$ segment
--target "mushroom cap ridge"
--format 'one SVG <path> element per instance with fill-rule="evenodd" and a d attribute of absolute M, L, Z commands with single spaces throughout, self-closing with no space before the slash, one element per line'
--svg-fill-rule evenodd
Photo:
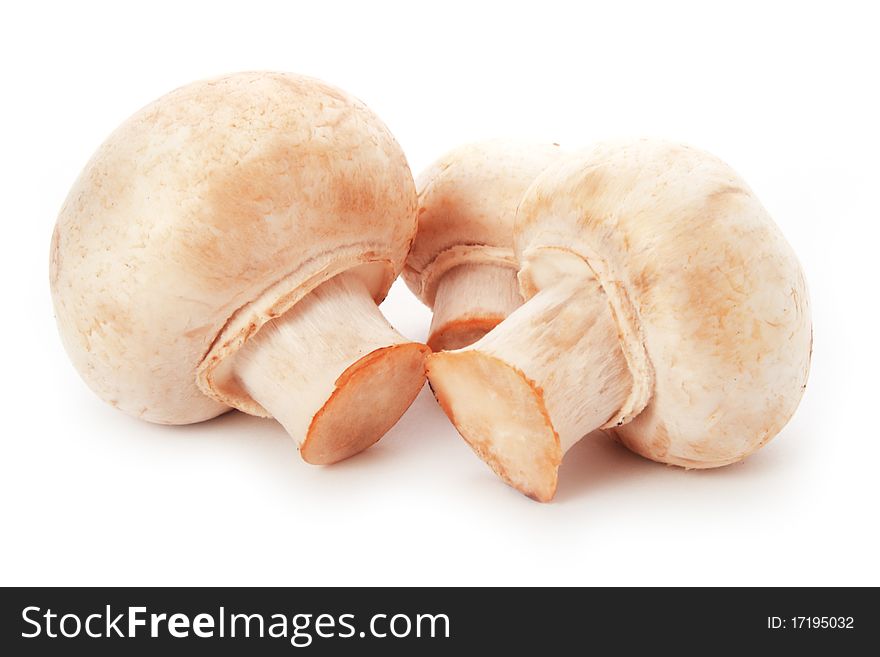
<path fill-rule="evenodd" d="M 419 219 L 418 234 L 406 262 L 403 277 L 410 290 L 429 307 L 433 307 L 437 284 L 447 271 L 459 265 L 470 263 L 497 264 L 516 268 L 513 250 L 513 228 L 516 209 L 522 194 L 540 172 L 559 157 L 563 150 L 555 144 L 504 139 L 491 139 L 463 145 L 447 152 L 419 175 L 416 184 L 419 196 Z"/>
<path fill-rule="evenodd" d="M 62 340 L 80 375 L 99 396 L 127 413 L 155 422 L 178 424 L 207 420 L 233 407 L 264 416 L 265 411 L 224 374 L 236 350 L 267 321 L 284 313 L 309 291 L 341 271 L 359 268 L 377 301 L 382 299 L 401 268 L 415 230 L 415 187 L 403 153 L 383 123 L 359 101 L 320 80 L 286 73 L 247 72 L 189 84 L 155 101 L 128 119 L 101 145 L 78 178 L 62 208 L 52 240 L 50 274 L 52 295 Z"/>
<path fill-rule="evenodd" d="M 586 260 L 605 291 L 619 327 L 622 348 L 636 381 L 629 402 L 605 427 L 632 450 L 654 460 L 689 467 L 715 467 L 740 460 L 775 436 L 795 412 L 807 381 L 812 345 L 809 299 L 804 276 L 794 252 L 753 193 L 727 165 L 711 155 L 686 146 L 652 140 L 604 143 L 551 166 L 534 182 L 521 203 L 516 220 L 516 246 L 522 291 L 526 300 L 552 281 L 533 274 L 560 249 Z"/>

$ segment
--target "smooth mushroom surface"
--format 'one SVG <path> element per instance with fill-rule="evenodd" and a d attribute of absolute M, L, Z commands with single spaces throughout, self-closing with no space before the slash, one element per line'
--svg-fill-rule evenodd
<path fill-rule="evenodd" d="M 96 152 L 75 183 L 59 215 L 51 247 L 51 289 L 61 337 L 78 372 L 101 398 L 129 414 L 157 423 L 182 424 L 204 421 L 233 408 L 255 415 L 275 417 L 297 441 L 305 461 L 330 464 L 370 446 L 395 423 L 423 386 L 425 347 L 398 334 L 376 308 L 401 270 L 416 227 L 416 192 L 405 157 L 385 125 L 361 102 L 318 80 L 286 73 L 255 72 L 236 74 L 183 86 L 142 109 L 121 125 Z"/>
<path fill-rule="evenodd" d="M 606 143 L 553 164 L 530 187 L 518 208 L 515 229 L 520 286 L 526 303 L 479 341 L 461 350 L 433 354 L 428 360 L 428 375 L 439 402 L 471 447 L 508 483 L 537 500 L 548 501 L 555 495 L 558 467 L 566 451 L 585 435 L 601 427 L 634 452 L 656 461 L 691 468 L 711 468 L 739 461 L 770 441 L 793 415 L 806 386 L 812 347 L 810 308 L 804 275 L 792 249 L 751 190 L 725 163 L 699 150 L 658 140 Z"/>
<path fill-rule="evenodd" d="M 408 287 L 434 311 L 427 344 L 435 351 L 459 348 L 478 340 L 522 303 L 516 276 L 517 265 L 513 249 L 513 224 L 517 205 L 526 189 L 542 171 L 562 153 L 558 145 L 504 140 L 489 140 L 462 146 L 444 155 L 419 176 L 419 225 L 417 237 L 407 260 L 403 275 Z"/>

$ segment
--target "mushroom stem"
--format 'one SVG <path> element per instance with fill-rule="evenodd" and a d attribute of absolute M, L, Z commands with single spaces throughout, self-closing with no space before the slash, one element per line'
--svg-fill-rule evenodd
<path fill-rule="evenodd" d="M 234 366 L 236 375 L 243 388 L 297 440 L 303 460 L 316 464 L 328 464 L 344 459 L 369 447 L 394 425 L 419 392 L 424 382 L 424 358 L 427 348 L 406 338 L 393 329 L 379 310 L 362 280 L 354 274 L 343 273 L 316 288 L 282 316 L 267 323 L 238 353 Z"/>
<path fill-rule="evenodd" d="M 565 452 L 577 441 L 612 418 L 625 401 L 633 382 L 619 343 L 618 332 L 607 297 L 595 278 L 567 278 L 540 292 L 479 341 L 462 350 L 432 354 L 428 360 L 428 375 L 439 403 L 472 448 L 506 482 L 538 501 L 549 501 L 555 493 L 558 467 Z"/>
<path fill-rule="evenodd" d="M 432 350 L 437 351 L 461 348 L 474 342 L 490 331 L 513 311 L 522 304 L 515 269 L 498 264 L 481 264 L 471 263 L 457 266 L 445 273 L 439 281 L 433 306 L 433 316 L 428 343 Z"/>

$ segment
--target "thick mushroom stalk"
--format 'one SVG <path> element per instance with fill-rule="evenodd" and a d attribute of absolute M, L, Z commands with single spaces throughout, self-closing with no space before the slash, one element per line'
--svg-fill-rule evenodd
<path fill-rule="evenodd" d="M 475 342 L 490 331 L 522 303 L 514 268 L 494 263 L 470 263 L 457 266 L 445 273 L 438 284 L 433 307 L 433 316 L 427 345 L 434 351 L 457 349 Z"/>
<path fill-rule="evenodd" d="M 312 464 L 331 464 L 368 448 L 393 426 L 418 394 L 424 382 L 424 358 L 428 348 L 404 337 L 394 330 L 379 311 L 366 286 L 357 275 L 344 273 L 319 286 L 282 316 L 267 323 L 237 354 L 234 366 L 235 375 L 246 392 L 282 424 L 299 445 L 302 458 Z"/>
<path fill-rule="evenodd" d="M 505 480 L 538 500 L 550 500 L 555 489 L 557 467 L 567 448 L 592 429 L 604 429 L 632 451 L 658 462 L 692 468 L 720 467 L 748 457 L 778 434 L 794 412 L 806 386 L 812 341 L 809 301 L 804 276 L 794 252 L 747 185 L 725 163 L 697 149 L 652 139 L 601 144 L 552 164 L 532 182 L 517 206 L 514 231 L 521 289 L 528 301 L 472 347 L 431 356 L 427 370 L 438 399 L 461 433 Z"/>
<path fill-rule="evenodd" d="M 556 491 L 558 467 L 566 451 L 586 434 L 604 425 L 621 408 L 632 386 L 632 378 L 620 347 L 617 329 L 607 297 L 595 278 L 571 276 L 541 291 L 475 344 L 456 351 L 433 354 L 428 361 L 428 375 L 438 401 L 471 447 L 500 477 L 520 491 L 540 501 L 549 501 Z"/>

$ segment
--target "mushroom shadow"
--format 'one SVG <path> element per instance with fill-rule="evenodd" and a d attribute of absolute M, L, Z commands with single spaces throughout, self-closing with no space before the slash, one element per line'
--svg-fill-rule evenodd
<path fill-rule="evenodd" d="M 652 461 L 632 452 L 615 440 L 599 431 L 590 434 L 573 446 L 566 455 L 560 468 L 558 489 L 554 501 L 558 503 L 566 503 L 587 497 L 592 493 L 610 486 L 627 486 L 638 480 L 650 477 L 657 479 L 692 478 L 694 483 L 714 481 L 727 487 L 733 479 L 742 480 L 744 486 L 750 484 L 749 479 L 758 480 L 777 476 L 796 467 L 797 456 L 791 453 L 805 451 L 789 449 L 785 446 L 800 442 L 795 436 L 789 436 L 781 441 L 777 440 L 740 462 L 717 468 L 699 469 L 687 469 Z"/>
<path fill-rule="evenodd" d="M 272 419 L 253 416 L 233 409 L 212 419 L 188 425 L 163 425 L 158 427 L 159 433 L 173 440 L 190 440 L 205 443 L 206 448 L 211 444 L 222 444 L 240 446 L 249 453 L 261 455 L 274 462 L 288 454 L 298 458 L 294 442 L 279 423 Z"/>
<path fill-rule="evenodd" d="M 560 466 L 558 488 L 553 502 L 564 503 L 586 497 L 595 490 L 614 485 L 625 485 L 635 479 L 650 475 L 653 469 L 663 467 L 630 451 L 614 440 L 600 431 L 594 431 L 571 448 Z"/>
<path fill-rule="evenodd" d="M 160 434 L 174 440 L 183 439 L 216 444 L 231 444 L 255 460 L 259 460 L 288 471 L 301 460 L 295 442 L 278 422 L 270 418 L 261 418 L 233 410 L 214 418 L 197 424 L 157 426 Z M 302 466 L 334 477 L 361 468 L 386 467 L 389 462 L 412 457 L 413 450 L 422 450 L 445 439 L 436 428 L 438 424 L 448 424 L 448 421 L 426 385 L 400 419 L 381 439 L 365 450 L 348 458 L 328 466 L 315 466 L 302 462 Z"/>

